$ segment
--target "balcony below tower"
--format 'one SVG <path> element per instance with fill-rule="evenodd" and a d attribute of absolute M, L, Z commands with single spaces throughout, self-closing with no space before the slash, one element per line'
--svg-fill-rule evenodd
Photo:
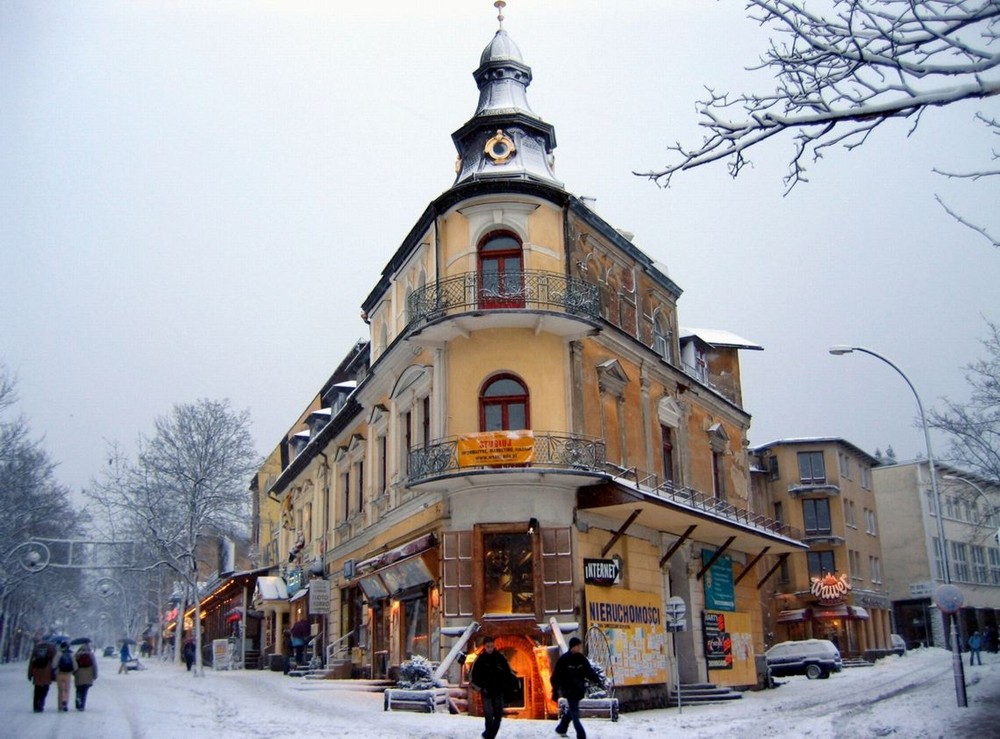
<path fill-rule="evenodd" d="M 471 476 L 557 476 L 570 486 L 577 486 L 605 476 L 605 446 L 603 441 L 586 438 L 575 434 L 521 430 L 474 433 L 438 440 L 409 451 L 407 480 L 409 487 L 434 488 L 436 484 L 448 487 L 453 478 Z"/>
<path fill-rule="evenodd" d="M 500 328 L 526 328 L 568 338 L 575 338 L 597 331 L 600 315 L 600 301 L 597 285 L 554 272 L 532 271 L 486 276 L 475 271 L 447 278 L 416 290 L 407 299 L 407 331 L 409 340 L 421 343 L 435 343 L 448 341 L 476 330 Z"/>

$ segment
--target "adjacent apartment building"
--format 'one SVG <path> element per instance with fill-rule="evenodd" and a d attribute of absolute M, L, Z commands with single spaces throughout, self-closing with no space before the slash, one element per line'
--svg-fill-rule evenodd
<path fill-rule="evenodd" d="M 387 262 L 362 307 L 370 335 L 352 348 L 275 448 L 257 476 L 258 541 L 268 576 L 260 578 L 253 608 L 263 616 L 264 652 L 282 653 L 284 629 L 303 618 L 330 654 L 349 653 L 355 675 L 389 676 L 414 655 L 428 657 L 454 684 L 465 685 L 467 668 L 452 659 L 490 634 L 521 678 L 506 702 L 511 715 L 538 718 L 556 713 L 547 684 L 551 650 L 578 634 L 614 682 L 624 709 L 664 705 L 677 669 L 681 680 L 752 686 L 766 637 L 759 596 L 783 556 L 805 557 L 808 548 L 794 528 L 754 503 L 746 437 L 751 418 L 742 405 L 739 352 L 762 348 L 725 331 L 682 330 L 677 312 L 681 289 L 658 263 L 565 187 L 554 173 L 555 130 L 527 104 L 532 71 L 503 28 L 486 45 L 473 76 L 480 94 L 473 116 L 451 135 L 458 153 L 454 184 L 426 207 Z M 671 597 L 686 605 L 674 653 L 665 618 Z M 874 629 L 843 638 L 877 640 Z M 680 246 L 661 240 L 653 246 L 661 253 Z"/>
<path fill-rule="evenodd" d="M 927 460 L 914 460 L 881 466 L 873 471 L 876 494 L 880 508 L 892 513 L 882 519 L 881 531 L 886 585 L 892 598 L 897 632 L 911 645 L 947 646 L 946 627 L 933 598 L 934 590 L 946 581 L 935 502 Z M 951 582 L 961 591 L 964 601 L 957 620 L 960 642 L 964 646 L 969 635 L 976 631 L 987 636 L 986 648 L 996 649 L 998 622 L 1000 618 L 1000 545 L 998 541 L 1000 484 L 941 463 L 934 463 L 943 516 L 942 521 Z"/>
<path fill-rule="evenodd" d="M 779 440 L 754 448 L 756 486 L 774 518 L 801 530 L 809 551 L 790 554 L 782 559 L 777 576 L 770 581 L 766 599 L 767 627 L 771 642 L 817 638 L 832 640 L 845 656 L 861 657 L 889 649 L 892 630 L 890 595 L 886 580 L 889 567 L 883 558 L 880 525 L 872 472 L 879 460 L 841 438 L 820 437 Z"/>

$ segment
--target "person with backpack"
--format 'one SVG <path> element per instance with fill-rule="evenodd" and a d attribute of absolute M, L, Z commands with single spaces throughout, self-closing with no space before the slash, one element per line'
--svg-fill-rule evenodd
<path fill-rule="evenodd" d="M 75 688 L 75 706 L 78 711 L 85 711 L 86 700 L 88 691 L 98 676 L 98 663 L 88 643 L 83 643 L 76 654 L 77 670 L 74 676 Z"/>
<path fill-rule="evenodd" d="M 28 668 L 28 680 L 33 683 L 34 688 L 33 705 L 34 712 L 42 712 L 50 686 L 53 680 L 56 652 L 55 646 L 49 641 L 39 641 L 34 646 Z"/>
<path fill-rule="evenodd" d="M 68 703 L 72 681 L 77 669 L 77 664 L 75 658 L 68 642 L 61 642 L 60 650 L 56 665 L 56 678 L 58 693 L 58 711 L 68 711 Z"/>

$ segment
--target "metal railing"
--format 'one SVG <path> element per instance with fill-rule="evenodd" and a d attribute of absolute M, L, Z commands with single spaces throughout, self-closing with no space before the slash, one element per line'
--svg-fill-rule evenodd
<path fill-rule="evenodd" d="M 600 300 L 597 285 L 554 272 L 540 271 L 524 271 L 514 273 L 485 276 L 477 272 L 469 272 L 441 280 L 413 292 L 407 299 L 407 316 L 408 328 L 449 315 L 475 311 L 523 309 L 556 311 L 595 320 L 600 319 Z"/>
<path fill-rule="evenodd" d="M 735 505 L 713 495 L 709 495 L 688 486 L 679 486 L 670 480 L 662 481 L 654 474 L 641 471 L 636 468 L 623 468 L 609 463 L 606 470 L 616 479 L 631 481 L 638 490 L 689 508 L 709 513 L 737 524 L 799 540 L 802 540 L 802 532 L 796 528 L 767 516 Z"/>
<path fill-rule="evenodd" d="M 490 464 L 472 465 L 460 463 L 458 453 L 459 437 L 451 437 L 409 450 L 408 483 L 413 484 L 434 477 L 464 471 L 510 467 L 536 467 L 583 470 L 597 473 L 604 472 L 605 462 L 605 442 L 574 435 L 543 432 L 533 432 L 533 450 L 529 461 L 509 464 Z"/>
<path fill-rule="evenodd" d="M 409 450 L 408 484 L 418 484 L 426 480 L 460 472 L 515 468 L 551 468 L 581 470 L 614 478 L 619 481 L 632 484 L 637 490 L 694 510 L 705 512 L 732 523 L 802 541 L 802 532 L 787 524 L 687 486 L 678 486 L 671 480 L 662 481 L 654 474 L 631 468 L 624 468 L 607 461 L 604 441 L 565 433 L 534 432 L 534 443 L 530 461 L 507 464 L 488 464 L 470 465 L 459 462 L 459 437 L 451 437 Z"/>

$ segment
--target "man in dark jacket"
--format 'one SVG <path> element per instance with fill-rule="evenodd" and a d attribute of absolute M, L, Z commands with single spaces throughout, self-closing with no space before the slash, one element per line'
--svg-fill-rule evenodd
<path fill-rule="evenodd" d="M 498 733 L 504 710 L 504 694 L 506 690 L 513 687 L 517 679 L 504 655 L 495 649 L 494 637 L 486 636 L 483 642 L 483 649 L 474 662 L 470 677 L 471 687 L 481 693 L 485 720 L 485 730 L 482 734 L 483 739 L 494 739 Z"/>
<path fill-rule="evenodd" d="M 599 685 L 601 680 L 582 651 L 582 641 L 574 636 L 569 642 L 569 651 L 561 655 L 557 661 L 551 677 L 554 701 L 558 701 L 560 696 L 566 699 L 568 706 L 566 713 L 562 716 L 555 730 L 558 735 L 566 737 L 569 724 L 572 721 L 578 739 L 585 739 L 586 734 L 580 719 L 580 701 L 586 696 L 586 683 L 589 681 Z"/>
<path fill-rule="evenodd" d="M 34 712 L 42 712 L 50 686 L 54 680 L 56 649 L 52 642 L 39 642 L 35 647 L 28 664 L 28 680 L 32 682 L 34 687 L 33 708 Z"/>

